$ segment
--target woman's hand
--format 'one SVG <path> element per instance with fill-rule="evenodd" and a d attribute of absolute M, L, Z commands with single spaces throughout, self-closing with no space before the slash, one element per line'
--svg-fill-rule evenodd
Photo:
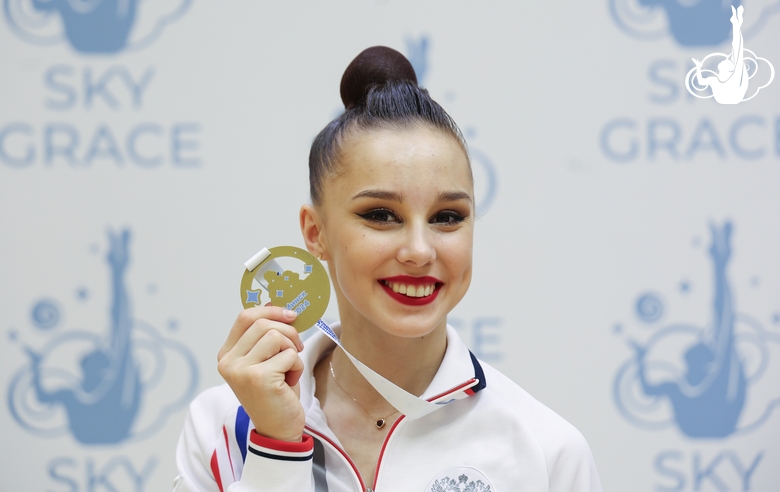
<path fill-rule="evenodd" d="M 300 400 L 300 391 L 298 383 L 303 371 L 303 362 L 297 353 L 304 348 L 298 333 L 290 324 L 297 316 L 295 312 L 272 306 L 258 306 L 241 312 L 235 322 L 225 343 L 218 354 L 218 370 L 235 394 L 254 424 L 258 433 L 269 438 L 285 441 L 300 442 L 304 428 L 305 416 Z"/>

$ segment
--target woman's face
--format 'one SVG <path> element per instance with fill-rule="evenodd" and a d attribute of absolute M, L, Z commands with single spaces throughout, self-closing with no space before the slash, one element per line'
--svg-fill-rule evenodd
<path fill-rule="evenodd" d="M 393 335 L 404 337 L 419 337 L 445 325 L 447 315 L 466 293 L 471 279 L 474 214 L 473 184 L 467 159 L 462 148 L 451 136 L 424 127 L 405 130 L 379 130 L 352 135 L 343 143 L 338 175 L 326 178 L 323 188 L 322 202 L 318 209 L 321 221 L 320 240 L 336 290 L 343 323 L 371 324 Z"/>

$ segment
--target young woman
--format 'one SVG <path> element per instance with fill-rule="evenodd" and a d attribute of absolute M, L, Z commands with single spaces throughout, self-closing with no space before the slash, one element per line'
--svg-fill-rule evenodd
<path fill-rule="evenodd" d="M 192 403 L 177 452 L 176 492 L 434 491 L 521 491 L 581 492 L 602 490 L 590 451 L 580 432 L 498 372 L 475 358 L 446 322 L 447 316 L 469 289 L 475 212 L 472 173 L 464 139 L 449 115 L 417 84 L 413 68 L 400 52 L 376 46 L 363 51 L 347 68 L 340 87 L 346 111 L 327 126 L 313 142 L 309 160 L 312 204 L 301 207 L 300 223 L 307 250 L 328 263 L 342 322 L 334 327 L 348 352 L 399 387 L 428 401 L 450 402 L 434 412 L 416 419 L 401 414 L 361 375 L 342 350 L 320 332 L 307 339 L 306 348 L 291 324 L 296 314 L 270 305 L 241 312 L 219 354 L 218 369 L 228 384 L 207 390 Z"/>

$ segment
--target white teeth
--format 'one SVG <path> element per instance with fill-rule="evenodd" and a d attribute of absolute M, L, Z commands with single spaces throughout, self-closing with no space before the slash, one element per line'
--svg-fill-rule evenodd
<path fill-rule="evenodd" d="M 417 286 L 413 285 L 407 285 L 399 283 L 392 283 L 388 281 L 384 281 L 384 284 L 388 286 L 393 292 L 403 294 L 409 297 L 426 297 L 432 294 L 435 289 L 435 285 L 421 285 Z"/>

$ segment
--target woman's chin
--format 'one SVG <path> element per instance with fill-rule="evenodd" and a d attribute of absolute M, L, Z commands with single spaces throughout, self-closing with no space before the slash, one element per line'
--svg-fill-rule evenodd
<path fill-rule="evenodd" d="M 446 318 L 427 316 L 418 315 L 396 316 L 389 317 L 385 322 L 381 322 L 376 325 L 386 333 L 400 338 L 411 339 L 425 337 L 437 331 L 446 329 Z"/>

